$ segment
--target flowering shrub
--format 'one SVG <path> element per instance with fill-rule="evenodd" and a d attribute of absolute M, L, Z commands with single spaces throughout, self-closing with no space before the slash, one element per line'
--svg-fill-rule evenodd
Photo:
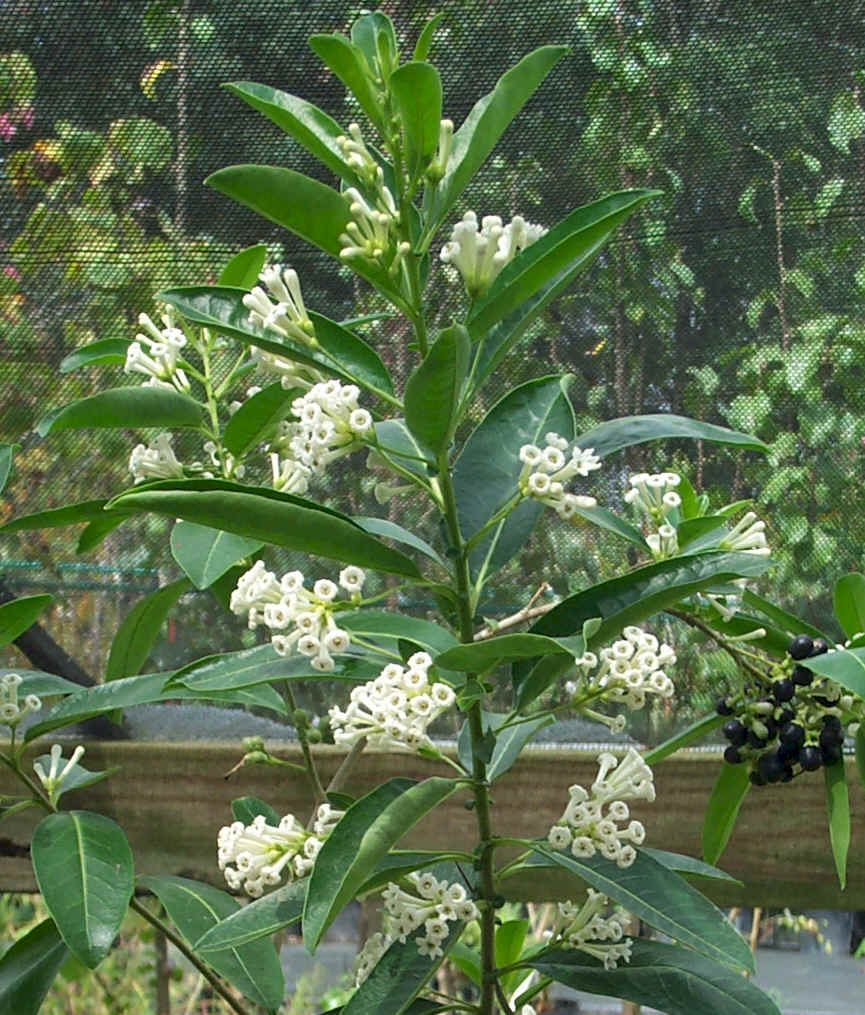
<path fill-rule="evenodd" d="M 639 189 L 612 194 L 576 209 L 551 228 L 467 212 L 452 226 L 461 194 L 502 133 L 566 50 L 543 46 L 506 73 L 457 130 L 442 114 L 442 81 L 426 57 L 437 17 L 402 63 L 392 23 L 381 13 L 360 16 L 350 36 L 313 36 L 312 46 L 333 74 L 348 86 L 379 138 L 267 86 L 235 84 L 232 91 L 275 121 L 340 180 L 337 188 L 281 167 L 241 165 L 218 171 L 208 182 L 346 265 L 408 322 L 415 365 L 402 390 L 353 322 L 336 322 L 306 306 L 295 270 L 265 263 L 263 246 L 241 251 L 214 285 L 162 292 L 156 320 L 143 312 L 124 361 L 132 383 L 56 409 L 39 424 L 42 436 L 87 425 L 148 429 L 152 434 L 130 452 L 131 487 L 110 500 L 67 507 L 62 522 L 89 522 L 93 539 L 134 514 L 151 511 L 176 520 L 171 549 L 186 577 L 146 601 L 146 622 L 121 627 L 112 654 L 128 661 L 111 686 L 77 691 L 45 673 L 3 677 L 0 719 L 11 734 L 3 760 L 26 789 L 9 809 L 43 808 L 32 842 L 33 867 L 51 917 L 0 958 L 0 985 L 26 983 L 31 997 L 42 996 L 68 950 L 92 968 L 107 954 L 127 906 L 166 931 L 237 1014 L 281 1007 L 284 983 L 271 934 L 302 919 L 305 944 L 313 951 L 342 908 L 356 896 L 381 896 L 383 929 L 364 946 L 346 1015 L 457 1010 L 524 1012 L 552 980 L 655 1006 L 672 1015 L 778 1012 L 743 973 L 753 966 L 750 951 L 719 911 L 678 874 L 694 861 L 642 847 L 652 830 L 631 816 L 630 803 L 655 799 L 652 763 L 725 722 L 730 744 L 706 829 L 707 859 L 717 860 L 745 790 L 810 771 L 815 737 L 832 802 L 833 844 L 843 878 L 841 739 L 865 713 L 857 689 L 861 632 L 834 652 L 806 652 L 797 623 L 747 586 L 769 566 L 764 523 L 734 503 L 715 512 L 680 473 L 634 474 L 624 499 L 637 524 L 600 503 L 590 482 L 607 458 L 634 444 L 674 437 L 763 449 L 746 435 L 677 416 L 625 417 L 578 434 L 565 375 L 525 381 L 486 409 L 485 385 L 550 303 L 624 220 L 655 195 Z M 190 586 L 219 589 L 230 613 L 269 636 L 254 652 L 283 698 L 250 673 L 249 652 L 224 658 L 219 698 L 291 713 L 313 793 L 308 821 L 246 796 L 217 836 L 217 861 L 228 888 L 256 900 L 242 907 L 223 890 L 188 878 L 142 877 L 137 884 L 159 897 L 172 928 L 135 897 L 133 856 L 122 829 L 103 815 L 60 809 L 61 795 L 107 774 L 84 771 L 79 747 L 64 765 L 57 746 L 28 772 L 22 747 L 58 727 L 145 700 L 214 696 L 191 665 L 169 675 L 138 674 L 168 608 Z M 675 649 L 641 626 L 662 610 L 680 617 L 720 645 L 739 664 L 743 689 L 697 726 L 654 751 L 601 752 L 591 788 L 573 785 L 560 820 L 534 838 L 515 839 L 494 826 L 492 787 L 540 725 L 565 712 L 624 730 L 631 713 L 675 692 Z M 479 619 L 497 571 L 528 541 L 545 505 L 555 510 L 554 524 L 603 527 L 631 543 L 640 563 L 625 575 L 486 626 Z M 438 759 L 446 774 L 390 781 L 357 798 L 321 781 L 313 747 L 321 735 L 295 703 L 292 682 L 336 677 L 355 682 L 345 706 L 333 705 L 328 718 L 336 745 L 348 748 L 343 774 L 367 747 Z M 375 486 L 378 502 L 408 491 L 423 501 L 435 523 L 418 534 L 389 518 L 354 517 L 312 499 L 316 489 L 335 493 L 333 462 L 358 450 L 384 478 Z M 503 967 L 498 911 L 507 892 L 539 867 L 556 872 L 567 894 L 545 943 L 520 949 Z M 477 820 L 476 844 L 469 853 L 441 842 L 414 854 L 393 848 L 416 823 L 459 791 Z M 363 596 L 371 570 L 435 599 L 441 610 L 437 621 L 371 608 L 389 593 Z M 270 545 L 337 562 L 338 580 L 268 570 Z M 441 262 L 462 301 L 451 320 L 438 319 L 424 299 L 425 280 Z M 472 1000 L 444 995 L 433 986 L 439 962 L 451 953 L 473 974 Z M 0 606 L 1 629 L 12 639 L 37 616 L 47 596 Z M 843 585 L 837 603 L 845 631 L 862 615 L 864 579 Z M 443 714 L 462 717 L 458 751 L 438 750 L 429 730 Z M 511 706 L 503 715 L 484 708 L 505 667 L 510 667 Z M 243 760 L 297 768 L 255 742 Z M 174 429 L 193 433 L 201 451 L 174 451 Z M 670 943 L 639 937 L 628 929 L 635 919 L 667 936 Z M 468 923 L 477 923 L 478 949 L 456 943 Z M 12 520 L 7 531 L 45 523 L 41 515 Z M 430 254 L 441 230 L 451 231 L 438 259 Z M 65 696 L 46 714 L 39 695 Z M 40 713 L 21 735 L 27 712 Z"/>

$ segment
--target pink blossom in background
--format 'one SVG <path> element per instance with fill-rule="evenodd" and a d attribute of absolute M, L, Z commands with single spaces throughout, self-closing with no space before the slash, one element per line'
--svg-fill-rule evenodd
<path fill-rule="evenodd" d="M 5 141 L 9 141 L 15 134 L 17 129 L 8 114 L 4 113 L 0 115 L 0 138 Z"/>

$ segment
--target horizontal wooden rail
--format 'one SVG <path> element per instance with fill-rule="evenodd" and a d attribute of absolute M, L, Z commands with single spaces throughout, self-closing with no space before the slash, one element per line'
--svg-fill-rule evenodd
<path fill-rule="evenodd" d="M 226 781 L 225 774 L 239 761 L 240 751 L 229 743 L 89 742 L 83 764 L 92 771 L 118 765 L 123 769 L 108 780 L 64 798 L 64 806 L 94 809 L 115 819 L 124 827 L 133 848 L 138 873 L 180 874 L 224 885 L 216 864 L 217 829 L 231 821 L 230 800 L 235 797 L 254 794 L 270 802 L 280 814 L 291 812 L 305 820 L 311 808 L 308 784 L 301 774 L 260 766 L 242 768 Z M 823 781 L 819 773 L 799 778 L 791 784 L 752 790 L 745 800 L 735 830 L 720 865 L 743 883 L 743 887 L 702 881 L 699 886 L 719 903 L 733 905 L 788 906 L 792 908 L 865 909 L 865 801 L 850 761 L 852 844 L 847 891 L 839 890 L 829 847 Z M 515 767 L 493 785 L 493 821 L 496 834 L 530 838 L 544 835 L 565 809 L 570 784 L 590 785 L 595 775 L 594 751 L 529 748 Z M 702 814 L 721 761 L 719 756 L 704 752 L 682 752 L 655 766 L 656 802 L 634 806 L 634 816 L 646 823 L 648 846 L 699 856 Z M 464 808 L 469 793 L 458 793 L 408 834 L 402 845 L 427 848 L 442 846 L 471 848 L 475 827 L 473 814 Z M 0 891 L 36 890 L 26 846 L 38 814 L 34 808 L 0 823 Z M 442 765 L 409 756 L 368 751 L 359 758 L 345 789 L 358 794 L 393 776 L 422 777 L 444 773 Z M 567 882 L 541 870 L 528 878 L 508 880 L 506 895 L 538 901 L 567 896 Z M 325 780 L 335 771 L 344 753 L 325 745 L 317 750 Z M 295 743 L 270 747 L 288 760 L 301 760 Z M 0 792 L 16 792 L 9 772 L 0 771 Z"/>

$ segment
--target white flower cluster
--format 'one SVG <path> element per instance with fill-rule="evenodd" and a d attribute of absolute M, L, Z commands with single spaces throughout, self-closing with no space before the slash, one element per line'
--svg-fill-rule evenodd
<path fill-rule="evenodd" d="M 300 571 L 287 572 L 279 580 L 260 560 L 241 576 L 230 598 L 230 610 L 238 616 L 246 615 L 251 631 L 261 623 L 272 631 L 271 642 L 278 655 L 287 656 L 295 645 L 298 652 L 311 659 L 311 666 L 322 673 L 334 670 L 333 654 L 346 653 L 350 644 L 350 634 L 337 626 L 333 604 L 340 589 L 332 580 L 317 579 L 311 592 L 304 587 L 305 577 Z M 339 584 L 354 602 L 358 602 L 365 577 L 364 570 L 349 565 L 340 572 Z M 279 633 L 291 627 L 295 628 L 288 634 Z"/>
<path fill-rule="evenodd" d="M 11 727 L 16 725 L 27 713 L 37 711 L 42 708 L 42 700 L 34 694 L 28 694 L 19 702 L 18 689 L 22 682 L 22 677 L 15 673 L 8 673 L 0 677 L 0 723 Z"/>
<path fill-rule="evenodd" d="M 644 707 L 646 693 L 657 694 L 666 699 L 674 694 L 674 684 L 662 668 L 676 663 L 676 654 L 670 645 L 660 644 L 655 636 L 634 626 L 624 628 L 623 638 L 600 650 L 600 661 L 594 653 L 586 652 L 576 663 L 583 671 L 580 681 L 567 683 L 564 688 L 569 695 L 585 696 L 600 691 L 602 699 L 613 703 L 620 703 L 633 710 Z"/>
<path fill-rule="evenodd" d="M 139 325 L 144 329 L 128 347 L 124 371 L 141 373 L 149 377 L 144 385 L 188 392 L 191 386 L 185 373 L 177 364 L 181 350 L 186 343 L 186 337 L 168 312 L 162 315 L 163 328 L 159 329 L 147 314 L 141 313 L 138 319 Z"/>
<path fill-rule="evenodd" d="M 476 213 L 469 210 L 453 228 L 450 239 L 441 250 L 441 261 L 458 269 L 470 296 L 475 297 L 486 291 L 499 273 L 521 251 L 541 237 L 546 231 L 542 226 L 526 222 L 521 216 L 515 216 L 508 225 L 503 225 L 500 216 L 483 216 L 479 227 Z"/>
<path fill-rule="evenodd" d="M 361 447 L 363 440 L 372 430 L 373 420 L 368 410 L 358 407 L 359 388 L 354 385 L 344 385 L 335 379 L 314 385 L 306 394 L 292 401 L 291 411 L 297 420 L 289 446 L 293 459 L 310 470 L 311 474 L 321 474 L 331 462 Z"/>
<path fill-rule="evenodd" d="M 396 937 L 404 944 L 407 937 L 423 925 L 426 934 L 416 940 L 420 954 L 434 959 L 443 955 L 441 943 L 451 933 L 447 923 L 454 921 L 465 922 L 479 918 L 479 912 L 474 902 L 470 900 L 464 887 L 457 883 L 449 884 L 428 872 L 408 874 L 408 878 L 417 894 L 407 892 L 394 883 L 389 883 L 383 892 L 386 913 L 391 917 Z"/>
<path fill-rule="evenodd" d="M 132 475 L 136 484 L 153 479 L 184 478 L 184 468 L 174 454 L 171 434 L 163 431 L 146 446 L 142 443 L 135 446 L 130 456 L 129 471 Z"/>
<path fill-rule="evenodd" d="M 51 746 L 49 770 L 46 774 L 42 764 L 38 761 L 34 762 L 33 767 L 36 774 L 46 791 L 52 803 L 56 802 L 58 791 L 85 752 L 84 746 L 77 745 L 70 758 L 61 770 L 59 766 L 62 759 L 62 747 L 58 743 Z"/>
<path fill-rule="evenodd" d="M 278 885 L 287 874 L 289 881 L 309 875 L 322 844 L 344 812 L 333 810 L 327 803 L 319 807 L 312 833 L 307 831 L 292 814 L 285 815 L 277 826 L 269 825 L 265 816 L 258 814 L 247 827 L 240 820 L 220 829 L 218 836 L 218 864 L 231 890 L 242 890 L 255 899 L 263 894 L 266 887 Z"/>
<path fill-rule="evenodd" d="M 389 749 L 414 751 L 421 747 L 432 746 L 426 731 L 431 723 L 454 703 L 455 693 L 451 687 L 441 682 L 430 683 L 428 673 L 432 660 L 427 652 L 417 652 L 409 658 L 406 667 L 396 664 L 388 664 L 375 679 L 352 689 L 346 711 L 334 705 L 329 711 L 334 740 L 337 745 L 351 746 L 364 736 L 372 746 Z"/>
<path fill-rule="evenodd" d="M 620 761 L 614 755 L 605 752 L 598 756 L 599 772 L 589 792 L 577 784 L 569 788 L 570 801 L 562 816 L 548 833 L 548 842 L 556 849 L 569 849 L 576 858 L 589 858 L 597 852 L 623 869 L 631 866 L 636 858 L 635 846 L 644 842 L 645 828 L 640 822 L 633 820 L 624 827 L 618 827 L 629 819 L 629 810 L 626 801 L 640 799 L 652 802 L 655 798 L 652 770 L 632 747 Z"/>
<path fill-rule="evenodd" d="M 657 474 L 639 473 L 630 476 L 630 487 L 624 497 L 626 503 L 634 505 L 645 515 L 649 522 L 658 526 L 657 532 L 647 534 L 646 539 L 653 556 L 657 560 L 663 560 L 676 555 L 679 551 L 676 526 L 669 522 L 669 514 L 681 506 L 681 498 L 676 489 L 681 484 L 681 476 L 671 471 Z"/>
<path fill-rule="evenodd" d="M 619 961 L 627 962 L 631 959 L 632 941 L 623 935 L 628 915 L 624 909 L 617 906 L 607 915 L 610 905 L 609 898 L 589 887 L 586 900 L 581 907 L 569 901 L 557 904 L 556 921 L 550 931 L 551 943 L 567 949 L 578 949 L 601 960 L 607 970 L 615 969 Z"/>
<path fill-rule="evenodd" d="M 281 265 L 267 265 L 258 277 L 266 289 L 256 286 L 243 297 L 243 304 L 248 309 L 251 323 L 266 330 L 272 330 L 282 336 L 307 346 L 317 346 L 314 328 L 305 308 L 298 276 L 295 270 Z"/>
<path fill-rule="evenodd" d="M 576 476 L 587 477 L 590 472 L 600 468 L 601 463 L 592 449 L 572 448 L 570 459 L 564 454 L 568 446 L 568 440 L 551 431 L 545 435 L 546 447 L 542 449 L 533 444 L 523 445 L 519 451 L 519 458 L 523 465 L 518 481 L 518 487 L 522 496 L 533 498 L 553 508 L 561 518 L 567 520 L 573 517 L 578 508 L 589 508 L 597 506 L 595 498 L 571 493 L 564 490 L 564 483 Z"/>
<path fill-rule="evenodd" d="M 393 195 L 384 182 L 381 167 L 376 167 L 375 199 L 371 205 L 356 188 L 350 187 L 344 191 L 351 217 L 339 239 L 341 244 L 340 257 L 346 261 L 361 259 L 376 262 L 395 275 L 402 261 L 410 251 L 411 245 L 406 241 L 398 241 L 396 231 L 400 221 L 400 214 Z"/>
<path fill-rule="evenodd" d="M 745 552 L 763 556 L 769 556 L 771 552 L 765 537 L 765 524 L 754 512 L 748 511 L 738 524 L 722 539 L 720 546 L 724 549 Z"/>

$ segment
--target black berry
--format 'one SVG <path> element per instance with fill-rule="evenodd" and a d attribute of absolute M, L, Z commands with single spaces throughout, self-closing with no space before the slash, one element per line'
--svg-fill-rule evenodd
<path fill-rule="evenodd" d="M 754 770 L 749 773 L 749 780 L 753 786 L 765 786 L 768 781 L 758 770 Z"/>
<path fill-rule="evenodd" d="M 734 714 L 734 710 L 726 697 L 722 697 L 716 700 L 716 711 L 719 716 L 730 716 Z"/>
<path fill-rule="evenodd" d="M 788 653 L 793 659 L 800 660 L 809 657 L 812 653 L 814 646 L 814 642 L 808 635 L 800 634 L 793 638 L 788 648 Z"/>
<path fill-rule="evenodd" d="M 820 748 L 813 745 L 808 745 L 800 750 L 800 763 L 803 769 L 810 772 L 818 770 L 823 763 L 823 757 Z"/>
<path fill-rule="evenodd" d="M 809 655 L 809 657 L 815 657 L 827 653 L 829 650 L 829 646 L 825 639 L 821 638 L 813 640 L 813 646 Z"/>
<path fill-rule="evenodd" d="M 751 729 L 747 734 L 747 741 L 748 745 L 756 749 L 760 749 L 766 747 L 768 744 L 768 739 L 759 736 Z"/>
<path fill-rule="evenodd" d="M 779 759 L 787 765 L 791 765 L 797 763 L 799 759 L 799 753 L 800 749 L 798 745 L 790 743 L 781 743 L 777 751 Z"/>
<path fill-rule="evenodd" d="M 781 710 L 777 720 L 780 728 L 794 720 L 796 714 L 794 710 L 788 707 L 786 707 Z"/>
<path fill-rule="evenodd" d="M 808 686 L 813 682 L 814 676 L 813 672 L 809 669 L 798 664 L 794 669 L 792 674 L 792 678 L 793 683 L 799 686 Z"/>
<path fill-rule="evenodd" d="M 725 723 L 722 730 L 723 734 L 735 748 L 744 745 L 748 736 L 748 732 L 744 725 L 737 719 L 733 719 Z"/>
<path fill-rule="evenodd" d="M 784 783 L 790 782 L 794 777 L 794 773 L 793 769 L 789 763 L 785 767 L 781 782 Z"/>
<path fill-rule="evenodd" d="M 732 744 L 726 748 L 723 755 L 726 762 L 733 765 L 742 763 L 744 759 L 741 756 L 737 747 Z"/>
<path fill-rule="evenodd" d="M 819 737 L 819 743 L 821 748 L 825 750 L 842 746 L 844 739 L 844 735 L 842 730 L 831 725 L 825 725 L 821 731 Z"/>
<path fill-rule="evenodd" d="M 758 761 L 758 771 L 771 783 L 779 782 L 784 775 L 785 764 L 775 751 L 771 751 L 761 756 Z"/>
<path fill-rule="evenodd" d="M 775 701 L 780 704 L 790 701 L 793 697 L 795 693 L 795 686 L 793 682 L 790 678 L 785 678 L 774 682 L 772 686 L 772 691 Z"/>
<path fill-rule="evenodd" d="M 839 763 L 842 759 L 842 749 L 840 745 L 836 745 L 829 747 L 822 747 L 821 750 L 823 763 L 828 766 Z"/>
<path fill-rule="evenodd" d="M 797 749 L 803 746 L 805 738 L 805 731 L 803 727 L 797 723 L 789 722 L 780 730 L 780 739 L 782 744 L 794 747 Z"/>

